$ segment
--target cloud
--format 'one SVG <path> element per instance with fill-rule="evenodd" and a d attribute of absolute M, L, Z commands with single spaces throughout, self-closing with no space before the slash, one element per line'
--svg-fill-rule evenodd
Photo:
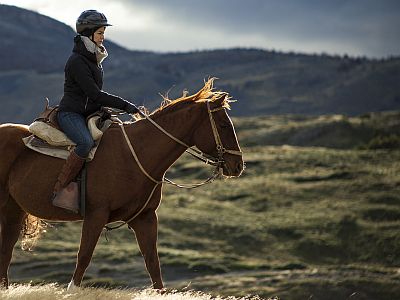
<path fill-rule="evenodd" d="M 238 0 L 218 0 L 208 1 L 186 0 L 157 0 L 145 1 L 119 0 L 127 6 L 140 12 L 151 11 L 155 17 L 147 25 L 153 37 L 166 47 L 173 50 L 182 50 L 219 47 L 222 45 L 272 48 L 288 50 L 313 52 L 344 53 L 356 55 L 381 56 L 392 54 L 400 54 L 400 2 L 392 0 L 338 0 L 334 1 L 300 0 L 250 0 L 246 1 Z"/>
<path fill-rule="evenodd" d="M 75 1 L 73 5 L 66 5 L 67 1 L 33 0 L 19 0 L 18 5 L 39 11 L 73 26 L 76 18 L 83 9 L 94 8 L 104 12 L 114 26 L 108 29 L 107 37 L 130 49 L 136 49 L 162 51 L 184 51 L 202 49 L 237 47 L 253 47 L 302 52 L 322 52 L 343 54 L 375 56 L 400 55 L 400 2 L 393 0 L 337 0 L 333 1 L 319 0 L 205 0 L 201 1 L 195 0 L 117 0 L 111 1 L 105 0 Z"/>

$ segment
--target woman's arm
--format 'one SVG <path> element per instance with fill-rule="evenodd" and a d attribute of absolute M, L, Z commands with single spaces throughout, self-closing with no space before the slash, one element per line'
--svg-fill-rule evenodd
<path fill-rule="evenodd" d="M 99 89 L 94 79 L 91 71 L 87 63 L 83 61 L 77 61 L 69 66 L 70 70 L 69 71 L 71 75 L 85 94 L 89 99 L 91 101 L 100 104 L 100 105 L 119 109 L 125 111 L 129 113 L 137 113 L 138 111 L 137 107 L 132 103 L 118 96 L 110 94 Z"/>

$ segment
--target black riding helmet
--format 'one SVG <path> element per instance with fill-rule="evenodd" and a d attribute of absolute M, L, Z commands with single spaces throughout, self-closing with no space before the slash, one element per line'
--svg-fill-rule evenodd
<path fill-rule="evenodd" d="M 104 14 L 99 12 L 96 10 L 86 10 L 81 13 L 76 22 L 76 30 L 78 34 L 89 37 L 99 28 L 101 27 L 112 26 L 112 25 L 108 23 L 107 19 Z"/>

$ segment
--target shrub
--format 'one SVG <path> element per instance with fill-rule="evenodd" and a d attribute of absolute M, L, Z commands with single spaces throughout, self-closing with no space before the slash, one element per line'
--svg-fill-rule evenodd
<path fill-rule="evenodd" d="M 367 146 L 367 149 L 396 149 L 400 148 L 400 136 L 393 134 L 386 136 L 377 136 L 375 137 L 371 140 L 370 141 Z"/>

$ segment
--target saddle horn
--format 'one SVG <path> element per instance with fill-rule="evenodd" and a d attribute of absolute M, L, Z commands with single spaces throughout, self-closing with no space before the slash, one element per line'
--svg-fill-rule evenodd
<path fill-rule="evenodd" d="M 47 96 L 46 98 L 45 96 L 46 106 L 45 110 L 47 110 L 49 107 L 49 100 Z"/>

